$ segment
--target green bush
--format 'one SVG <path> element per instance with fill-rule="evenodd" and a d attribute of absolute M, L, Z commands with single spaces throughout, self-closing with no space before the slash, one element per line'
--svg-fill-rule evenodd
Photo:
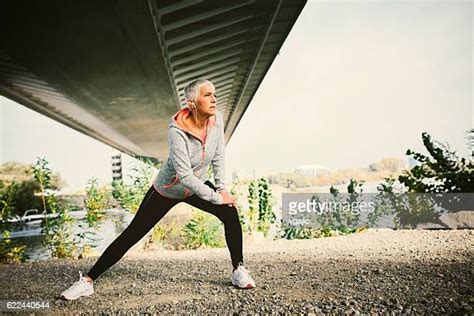
<path fill-rule="evenodd" d="M 184 241 L 186 249 L 193 249 L 203 247 L 221 247 L 225 246 L 225 241 L 223 235 L 223 226 L 218 218 L 212 215 L 205 213 L 202 211 L 193 209 L 193 216 L 191 219 L 183 228 Z"/>
<path fill-rule="evenodd" d="M 11 235 L 10 232 L 6 230 L 2 232 L 3 238 L 0 242 L 0 262 L 8 264 L 13 263 L 17 263 L 27 261 L 28 257 L 25 252 L 27 246 L 13 242 L 10 238 Z"/>
<path fill-rule="evenodd" d="M 276 217 L 273 210 L 273 198 L 271 190 L 269 186 L 269 181 L 265 178 L 259 178 L 258 181 L 258 231 L 263 232 L 265 236 L 267 235 L 271 225 L 275 222 Z"/>
<path fill-rule="evenodd" d="M 246 230 L 250 232 L 258 231 L 258 208 L 259 204 L 258 197 L 258 186 L 256 180 L 251 180 L 248 185 L 248 193 L 247 197 L 248 201 L 248 209 L 245 214 L 247 226 Z"/>
<path fill-rule="evenodd" d="M 253 232 L 262 232 L 266 236 L 268 233 L 271 224 L 274 223 L 276 217 L 273 210 L 273 196 L 267 179 L 263 177 L 256 180 L 249 181 L 247 198 L 248 202 L 248 209 L 242 215 L 243 219 L 241 221 L 244 226 L 244 231 Z"/>
<path fill-rule="evenodd" d="M 112 195 L 119 203 L 122 208 L 132 213 L 136 213 L 145 195 L 151 184 L 154 170 L 161 168 L 161 163 L 157 160 L 145 157 L 136 157 L 137 161 L 133 167 L 131 175 L 129 176 L 132 183 L 131 185 L 127 185 L 123 180 L 114 180 L 112 183 Z"/>
<path fill-rule="evenodd" d="M 472 159 L 458 157 L 455 152 L 449 150 L 449 146 L 432 139 L 428 133 L 424 132 L 421 139 L 430 156 L 427 156 L 407 149 L 406 155 L 411 156 L 417 161 L 417 165 L 408 170 L 404 170 L 397 180 L 401 185 L 399 192 L 395 192 L 396 179 L 386 178 L 384 183 L 380 184 L 377 189 L 379 193 L 376 199 L 376 211 L 368 216 L 372 226 L 381 215 L 394 215 L 394 223 L 396 228 L 415 228 L 420 223 L 428 222 L 446 226 L 439 218 L 445 209 L 456 211 L 454 198 L 446 198 L 436 201 L 433 194 L 442 193 L 474 193 L 474 163 Z M 472 137 L 474 129 L 469 131 Z M 430 197 L 423 193 L 431 193 Z M 406 193 L 402 195 L 393 193 Z"/>
<path fill-rule="evenodd" d="M 329 229 L 305 228 L 291 227 L 287 227 L 281 231 L 281 235 L 280 236 L 281 238 L 290 239 L 308 239 L 324 237 L 331 236 L 333 235 L 333 231 Z"/>
<path fill-rule="evenodd" d="M 110 190 L 106 187 L 99 188 L 97 179 L 94 177 L 88 180 L 88 184 L 86 188 L 86 198 L 84 201 L 86 212 L 85 223 L 79 225 L 81 232 L 77 233 L 74 239 L 74 243 L 76 255 L 77 258 L 85 258 L 93 249 L 97 247 L 98 241 L 102 240 L 90 229 L 100 226 L 100 222 L 105 216 L 105 210 L 111 206 L 108 204 L 111 194 Z"/>
<path fill-rule="evenodd" d="M 39 157 L 33 166 L 33 173 L 36 180 L 39 184 L 40 190 L 38 191 L 42 204 L 42 208 L 46 215 L 59 215 L 54 218 L 50 218 L 46 217 L 41 224 L 42 230 L 42 243 L 49 251 L 52 258 L 68 258 L 73 257 L 75 248 L 70 231 L 70 223 L 74 220 L 69 216 L 67 208 L 61 209 L 59 207 L 57 197 L 54 195 L 46 195 L 46 189 L 56 189 L 52 184 L 53 174 L 52 170 L 48 166 L 48 160 Z"/>
<path fill-rule="evenodd" d="M 322 228 L 299 227 L 283 224 L 280 230 L 280 237 L 288 239 L 304 239 L 317 238 L 343 234 L 348 234 L 361 231 L 367 228 L 364 226 L 358 226 L 359 220 L 359 214 L 355 214 L 351 212 L 350 208 L 344 209 L 343 205 L 357 202 L 362 193 L 363 182 L 359 182 L 354 179 L 351 179 L 347 187 L 348 199 L 344 201 L 340 195 L 338 190 L 332 186 L 330 188 L 330 192 L 334 203 L 340 207 L 331 212 L 323 212 L 314 218 Z M 311 199 L 317 202 L 320 202 L 319 198 L 316 193 Z"/>
<path fill-rule="evenodd" d="M 22 216 L 27 209 L 37 209 L 39 210 L 44 209 L 41 198 L 34 194 L 41 191 L 39 183 L 34 179 L 27 179 L 29 180 L 15 181 L 7 184 L 3 183 L 3 187 L 0 191 L 0 204 L 2 209 L 7 208 L 8 212 L 3 212 L 4 215 L 15 215 Z"/>
<path fill-rule="evenodd" d="M 15 214 L 16 196 L 18 190 L 19 184 L 15 182 L 13 182 L 13 183 L 5 188 L 2 192 L 0 196 L 1 220 L 6 221 L 10 215 L 11 215 Z"/>
<path fill-rule="evenodd" d="M 181 250 L 185 248 L 184 236 L 182 230 L 182 228 L 176 220 L 174 220 L 169 224 L 160 223 L 154 226 L 153 231 L 148 243 L 155 243 L 159 244 L 165 248 L 173 250 Z"/>
<path fill-rule="evenodd" d="M 40 185 L 34 173 L 35 166 L 31 164 L 22 164 L 10 161 L 0 164 L 0 200 L 4 200 L 3 195 L 8 194 L 8 190 L 13 190 L 12 186 L 16 186 L 14 195 L 13 196 L 14 206 L 9 215 L 17 215 L 21 216 L 27 209 L 44 209 L 41 197 L 35 196 L 35 193 L 42 191 Z M 64 184 L 64 182 L 58 174 L 50 170 L 48 177 L 48 188 L 56 190 L 60 189 Z M 36 166 L 42 165 L 47 166 L 47 161 L 41 158 L 37 158 Z"/>
<path fill-rule="evenodd" d="M 92 178 L 88 180 L 88 185 L 86 189 L 86 198 L 84 202 L 87 213 L 86 218 L 87 223 L 91 226 L 95 225 L 98 221 L 103 218 L 104 214 L 104 210 L 110 206 L 108 205 L 109 191 L 105 188 L 99 188 L 98 183 L 96 178 Z"/>
<path fill-rule="evenodd" d="M 409 170 L 405 170 L 397 179 L 408 189 L 408 192 L 425 193 L 438 193 L 436 192 L 451 193 L 461 192 L 470 193 L 474 193 L 474 159 L 459 158 L 454 151 L 449 150 L 449 146 L 432 139 L 428 133 L 424 132 L 422 136 L 423 143 L 430 156 L 424 155 L 411 150 L 407 150 L 406 155 L 413 157 L 419 164 L 413 167 Z M 468 133 L 474 134 L 474 129 Z"/>

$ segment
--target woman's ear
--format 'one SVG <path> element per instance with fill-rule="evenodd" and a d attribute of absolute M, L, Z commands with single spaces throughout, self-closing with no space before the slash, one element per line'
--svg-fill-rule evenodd
<path fill-rule="evenodd" d="M 188 106 L 190 109 L 194 109 L 194 102 L 191 100 L 187 100 Z"/>

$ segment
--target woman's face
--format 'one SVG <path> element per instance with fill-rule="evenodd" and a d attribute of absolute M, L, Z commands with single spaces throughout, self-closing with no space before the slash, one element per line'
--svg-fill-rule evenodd
<path fill-rule="evenodd" d="M 216 101 L 217 101 L 216 97 L 215 88 L 213 84 L 205 84 L 200 87 L 200 92 L 197 98 L 196 102 L 196 106 L 199 113 L 204 115 L 208 115 L 210 116 L 215 115 L 216 111 Z"/>

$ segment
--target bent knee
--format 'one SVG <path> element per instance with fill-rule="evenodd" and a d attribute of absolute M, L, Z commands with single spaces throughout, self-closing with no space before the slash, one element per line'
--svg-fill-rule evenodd
<path fill-rule="evenodd" d="M 239 221 L 238 209 L 234 206 L 232 206 L 224 205 L 222 208 L 222 213 L 223 215 L 221 219 L 224 222 L 230 222 Z"/>

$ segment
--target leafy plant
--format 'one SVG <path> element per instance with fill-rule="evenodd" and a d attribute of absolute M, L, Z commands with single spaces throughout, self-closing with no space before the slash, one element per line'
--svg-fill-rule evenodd
<path fill-rule="evenodd" d="M 154 170 L 161 167 L 161 163 L 154 159 L 146 157 L 135 157 L 137 160 L 136 164 L 131 168 L 132 172 L 129 177 L 132 183 L 131 185 L 127 185 L 123 180 L 114 180 L 112 183 L 112 195 L 119 203 L 122 208 L 133 213 L 137 212 L 141 202 L 150 186 Z"/>
<path fill-rule="evenodd" d="M 411 150 L 407 150 L 406 155 L 412 156 L 419 163 L 409 170 L 405 170 L 397 179 L 408 188 L 408 192 L 427 193 L 446 192 L 467 192 L 474 193 L 474 161 L 471 159 L 459 158 L 454 151 L 449 150 L 449 145 L 441 143 L 432 139 L 428 133 L 424 132 L 422 136 L 423 143 L 430 156 L 424 155 Z M 474 133 L 472 129 L 470 134 Z"/>
<path fill-rule="evenodd" d="M 0 196 L 0 203 L 1 215 L 0 219 L 3 221 L 6 221 L 10 215 L 14 214 L 15 200 L 16 194 L 18 190 L 19 185 L 15 182 L 13 182 L 13 183 L 3 190 L 1 195 Z"/>
<path fill-rule="evenodd" d="M 250 233 L 258 230 L 258 219 L 259 213 L 258 209 L 259 205 L 258 186 L 257 181 L 251 179 L 248 186 L 248 209 L 246 213 L 247 217 L 247 222 L 248 224 L 247 229 Z"/>
<path fill-rule="evenodd" d="M 151 243 L 156 243 L 161 245 L 166 248 L 174 250 L 180 250 L 185 248 L 184 243 L 184 237 L 181 226 L 175 219 L 169 224 L 160 223 L 154 226 L 153 231 L 151 237 L 148 241 L 147 247 Z"/>
<path fill-rule="evenodd" d="M 52 258 L 73 258 L 76 251 L 76 247 L 73 241 L 71 230 L 71 225 L 74 220 L 69 214 L 68 210 L 64 209 L 59 215 L 59 216 L 49 221 L 52 228 L 52 234 L 50 234 L 48 241 L 48 245 L 50 246 L 51 254 Z"/>
<path fill-rule="evenodd" d="M 364 231 L 368 228 L 364 226 L 353 228 L 344 227 L 337 230 L 333 230 L 327 227 L 326 228 L 294 227 L 288 227 L 281 231 L 280 238 L 291 239 L 309 239 L 342 235 L 357 233 Z"/>
<path fill-rule="evenodd" d="M 33 164 L 21 164 L 16 162 L 8 161 L 0 165 L 0 192 L 0 196 L 4 196 L 10 190 L 15 186 L 15 192 L 11 199 L 14 203 L 9 214 L 13 216 L 15 215 L 22 216 L 26 209 L 42 209 L 44 210 L 42 198 L 34 194 L 42 191 L 40 187 L 40 183 L 35 179 L 33 172 Z M 49 188 L 57 190 L 65 183 L 56 172 L 51 171 L 49 183 Z"/>
<path fill-rule="evenodd" d="M 273 197 L 270 189 L 268 180 L 265 178 L 259 178 L 258 181 L 258 226 L 257 230 L 264 233 L 265 237 L 269 230 L 271 224 L 275 222 L 276 217 L 273 211 Z"/>
<path fill-rule="evenodd" d="M 333 231 L 327 228 L 323 229 L 312 228 L 298 227 L 287 227 L 281 231 L 281 235 L 280 236 L 281 238 L 290 239 L 308 239 L 324 237 L 331 236 L 333 235 Z"/>
<path fill-rule="evenodd" d="M 383 216 L 393 214 L 393 209 L 392 205 L 395 205 L 395 199 L 396 197 L 394 188 L 396 180 L 391 178 L 385 178 L 385 181 L 379 184 L 377 187 L 378 194 L 374 197 L 375 206 L 372 212 L 369 212 L 367 216 L 367 222 L 370 227 L 373 227 L 377 225 L 377 220 Z"/>
<path fill-rule="evenodd" d="M 193 249 L 201 247 L 221 247 L 225 246 L 225 242 L 223 236 L 222 226 L 220 221 L 216 217 L 197 210 L 193 209 L 193 215 L 191 219 L 183 228 L 183 232 L 185 239 L 185 245 L 186 249 Z"/>
<path fill-rule="evenodd" d="M 394 179 L 387 179 L 386 182 L 378 187 L 379 192 L 374 200 L 375 204 L 375 208 L 374 212 L 369 213 L 368 217 L 370 226 L 375 226 L 375 221 L 383 215 L 394 215 L 393 222 L 396 228 L 416 228 L 418 223 L 427 222 L 436 223 L 444 225 L 439 218 L 441 214 L 440 210 L 436 207 L 436 202 L 430 195 L 423 193 L 403 192 L 395 193 L 393 187 L 394 183 Z"/>
<path fill-rule="evenodd" d="M 27 246 L 23 245 L 13 242 L 10 238 L 11 236 L 10 232 L 6 230 L 2 232 L 3 239 L 0 240 L 0 262 L 9 264 L 12 263 L 17 263 L 27 261 L 28 257 L 25 252 Z"/>
<path fill-rule="evenodd" d="M 344 205 L 355 205 L 352 203 L 357 203 L 362 194 L 363 182 L 359 182 L 351 178 L 347 188 L 348 197 L 345 201 L 334 186 L 330 186 L 330 193 L 332 196 L 332 200 L 327 202 L 334 206 L 330 212 L 323 211 L 312 219 L 318 222 L 321 228 L 309 227 L 300 227 L 283 224 L 280 231 L 280 237 L 288 239 L 306 239 L 323 237 L 344 234 L 348 234 L 365 230 L 365 225 L 359 226 L 359 214 L 354 214 L 350 208 L 345 208 Z M 310 200 L 318 205 L 321 202 L 319 197 L 316 193 Z"/>
<path fill-rule="evenodd" d="M 248 209 L 239 211 L 239 218 L 243 232 L 262 232 L 265 236 L 267 235 L 271 225 L 275 222 L 276 217 L 273 208 L 273 196 L 267 179 L 263 177 L 255 180 L 251 180 L 248 182 L 247 195 Z M 240 197 L 237 190 L 238 185 L 243 184 L 238 181 L 234 182 L 231 190 L 231 194 L 237 197 Z"/>
<path fill-rule="evenodd" d="M 74 243 L 76 250 L 76 256 L 79 258 L 85 258 L 92 250 L 98 246 L 98 241 L 102 240 L 95 235 L 97 234 L 90 229 L 100 226 L 100 221 L 105 217 L 105 209 L 109 207 L 108 201 L 111 193 L 106 187 L 99 188 L 97 179 L 94 177 L 88 180 L 88 184 L 86 188 L 86 196 L 84 203 L 86 211 L 85 222 L 78 225 L 81 230 L 76 236 Z"/>
<path fill-rule="evenodd" d="M 99 220 L 103 218 L 104 214 L 104 210 L 108 207 L 108 199 L 109 193 L 106 188 L 99 189 L 97 179 L 93 177 L 94 178 L 89 179 L 87 188 L 86 189 L 86 198 L 84 201 L 85 207 L 87 211 L 86 218 L 87 223 L 91 226 L 94 226 Z"/>
<path fill-rule="evenodd" d="M 57 198 L 55 194 L 47 194 L 46 189 L 54 189 L 51 182 L 52 178 L 52 171 L 48 166 L 48 160 L 39 157 L 33 166 L 33 173 L 40 186 L 40 192 L 38 192 L 41 198 L 44 213 L 46 215 L 42 224 L 42 245 L 49 250 L 51 257 L 64 258 L 73 256 L 74 250 L 74 245 L 70 236 L 69 223 L 73 220 L 68 214 L 66 207 L 60 212 Z M 50 214 L 58 216 L 51 218 L 49 216 Z"/>
<path fill-rule="evenodd" d="M 368 216 L 372 226 L 381 215 L 394 215 L 394 223 L 397 228 L 415 228 L 419 223 L 428 222 L 446 226 L 439 218 L 445 208 L 455 212 L 456 194 L 451 198 L 441 193 L 461 193 L 474 192 L 474 163 L 472 159 L 458 157 L 455 152 L 450 150 L 448 144 L 441 143 L 432 139 L 428 133 L 424 132 L 421 137 L 430 157 L 407 149 L 406 155 L 411 156 L 417 161 L 417 165 L 408 170 L 404 170 L 398 178 L 398 182 L 403 186 L 398 192 L 394 192 L 396 179 L 388 178 L 377 188 L 379 193 L 376 199 L 376 211 Z M 474 129 L 469 131 L 471 139 L 474 134 Z"/>

